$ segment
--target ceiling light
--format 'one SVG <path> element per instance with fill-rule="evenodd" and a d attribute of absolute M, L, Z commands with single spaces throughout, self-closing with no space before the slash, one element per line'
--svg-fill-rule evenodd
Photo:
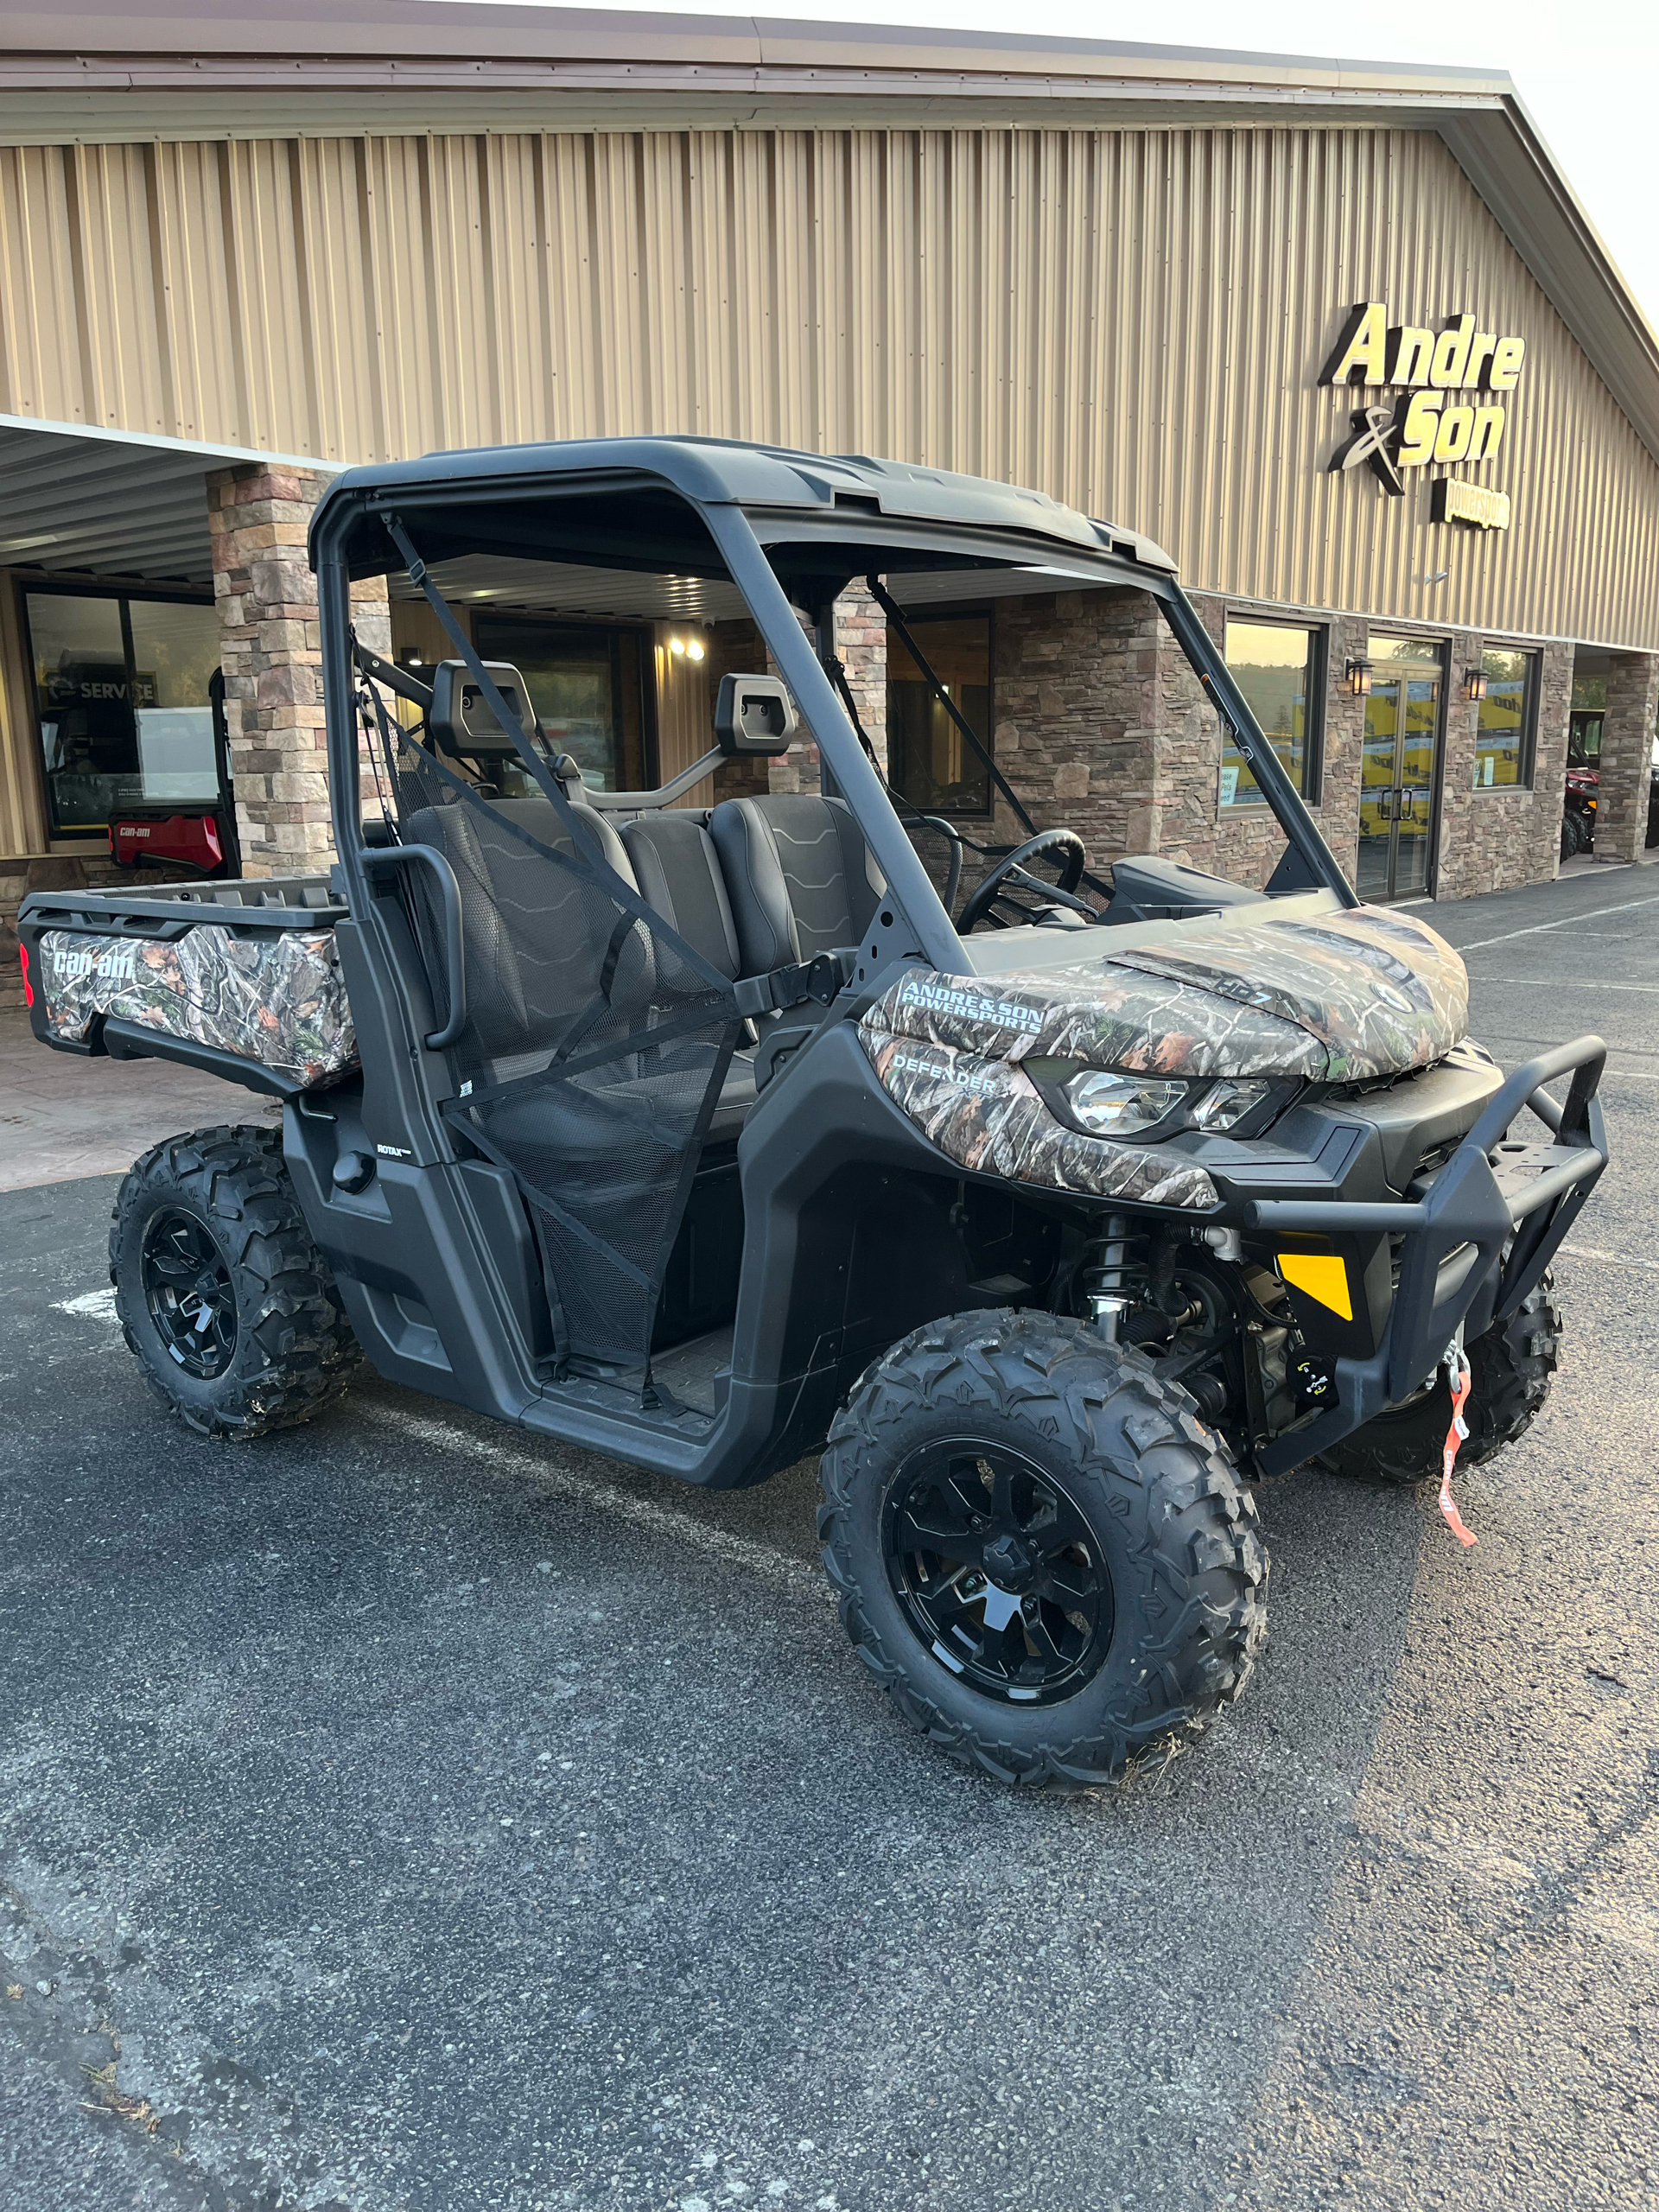
<path fill-rule="evenodd" d="M 701 662 L 705 657 L 705 647 L 700 639 L 694 638 L 686 642 L 685 651 L 687 658 L 693 662 Z"/>

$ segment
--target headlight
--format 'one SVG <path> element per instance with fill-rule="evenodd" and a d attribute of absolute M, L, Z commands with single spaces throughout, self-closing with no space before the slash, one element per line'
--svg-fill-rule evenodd
<path fill-rule="evenodd" d="M 1072 1078 L 1065 1086 L 1066 1098 L 1078 1122 L 1086 1129 L 1106 1137 L 1142 1133 L 1162 1122 L 1187 1099 L 1192 1086 L 1181 1081 L 1145 1078 L 1106 1071 L 1089 1071 Z"/>
<path fill-rule="evenodd" d="M 1216 1084 L 1192 1109 L 1192 1119 L 1195 1125 L 1211 1133 L 1222 1132 L 1232 1128 L 1266 1097 L 1269 1085 L 1262 1081 L 1227 1081 Z"/>
<path fill-rule="evenodd" d="M 1062 1086 L 1068 1109 L 1078 1126 L 1103 1137 L 1137 1139 L 1168 1122 L 1173 1130 L 1193 1127 L 1214 1135 L 1234 1128 L 1268 1096 L 1271 1086 L 1267 1081 L 1162 1078 L 1086 1069 L 1071 1076 Z"/>

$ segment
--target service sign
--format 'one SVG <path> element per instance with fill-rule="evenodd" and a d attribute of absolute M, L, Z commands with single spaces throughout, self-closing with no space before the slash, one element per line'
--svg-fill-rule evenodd
<path fill-rule="evenodd" d="M 1328 464 L 1334 473 L 1368 465 L 1391 496 L 1403 495 L 1405 470 L 1437 465 L 1482 465 L 1497 457 L 1507 428 L 1507 400 L 1518 386 L 1525 359 L 1524 339 L 1478 327 L 1476 316 L 1466 313 L 1445 321 L 1439 330 L 1390 321 L 1387 302 L 1365 301 L 1352 307 L 1319 381 L 1322 385 L 1392 393 L 1392 401 L 1370 404 L 1353 411 L 1351 434 Z M 1480 528 L 1507 528 L 1510 518 L 1509 495 L 1461 482 L 1445 481 L 1435 486 L 1434 517 Z"/>
<path fill-rule="evenodd" d="M 158 689 L 155 675 L 139 671 L 130 679 L 123 664 L 66 661 L 57 669 L 46 672 L 41 687 L 50 710 L 61 711 L 73 708 L 114 705 L 148 709 L 156 706 Z"/>

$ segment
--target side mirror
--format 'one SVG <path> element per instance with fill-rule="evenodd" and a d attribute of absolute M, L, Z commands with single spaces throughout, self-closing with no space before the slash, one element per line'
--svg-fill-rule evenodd
<path fill-rule="evenodd" d="M 449 755 L 473 758 L 486 756 L 516 757 L 516 749 L 509 734 L 502 729 L 480 689 L 460 659 L 441 661 L 433 672 L 432 702 L 428 716 L 429 732 L 438 748 Z M 540 732 L 522 675 L 511 664 L 485 663 L 485 667 L 510 711 L 516 714 L 524 739 L 533 741 Z"/>
<path fill-rule="evenodd" d="M 715 734 L 720 751 L 727 756 L 779 756 L 787 752 L 798 726 L 791 699 L 781 680 L 771 677 L 728 674 L 721 680 L 715 716 Z"/>

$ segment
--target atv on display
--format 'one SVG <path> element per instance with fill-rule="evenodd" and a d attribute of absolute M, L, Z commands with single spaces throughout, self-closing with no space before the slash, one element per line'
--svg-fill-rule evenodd
<path fill-rule="evenodd" d="M 384 1376 L 529 1429 L 714 1488 L 750 1484 L 821 1449 L 823 1550 L 849 1637 L 906 1716 L 955 1753 L 1005 1778 L 1094 1782 L 1237 1696 L 1262 1646 L 1268 1566 L 1249 1483 L 1307 1462 L 1402 1482 L 1438 1471 L 1463 1346 L 1475 1374 L 1469 1457 L 1518 1435 L 1542 1402 L 1558 1337 L 1547 1265 L 1605 1163 L 1594 1038 L 1505 1075 L 1468 1037 L 1463 964 L 1415 914 L 1361 906 L 1157 548 L 1025 491 L 900 466 L 692 441 L 635 440 L 455 454 L 346 474 L 315 518 L 337 865 L 332 876 L 30 898 L 20 919 L 35 1034 L 68 1051 L 173 1057 L 284 1101 L 283 1136 L 226 1125 L 160 1145 L 125 1179 L 111 1241 L 118 1304 L 131 1349 L 162 1396 L 201 1433 L 244 1437 L 315 1414 L 365 1356 Z M 890 791 L 833 650 L 834 602 L 865 579 L 964 746 L 981 742 L 926 662 L 906 615 L 963 597 L 1104 588 L 1152 595 L 1279 821 L 1286 846 L 1264 891 L 1153 856 L 1120 857 L 1104 881 L 1071 830 L 1034 825 L 988 754 L 984 767 L 1027 831 L 1015 850 L 971 849 L 983 872 L 952 923 L 967 838 Z M 702 624 L 728 667 L 704 706 L 714 745 L 652 791 L 598 789 L 548 736 L 518 671 L 479 659 L 456 607 L 487 591 L 499 605 Z M 376 575 L 430 607 L 453 656 L 418 678 L 353 639 L 350 582 Z M 817 747 L 821 791 L 769 792 L 766 764 L 804 738 Z M 1542 1141 L 1510 1133 L 1529 1105 Z"/>
<path fill-rule="evenodd" d="M 215 789 L 213 799 L 143 798 L 119 803 L 111 808 L 107 829 L 111 861 L 126 869 L 162 868 L 173 879 L 236 877 L 241 871 L 222 671 L 215 670 L 208 684 Z"/>

